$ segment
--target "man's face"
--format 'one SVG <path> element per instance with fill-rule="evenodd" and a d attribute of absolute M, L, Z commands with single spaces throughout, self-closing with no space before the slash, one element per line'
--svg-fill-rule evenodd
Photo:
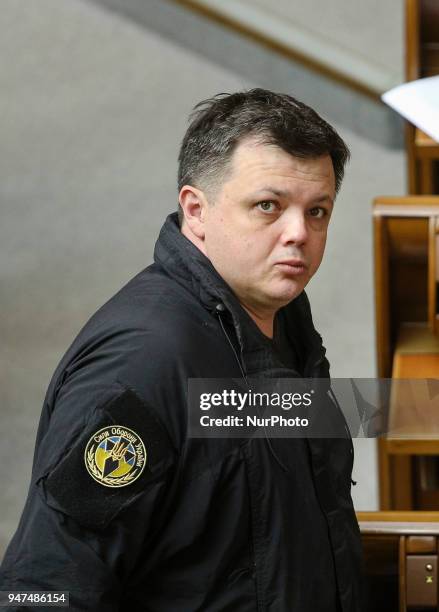
<path fill-rule="evenodd" d="M 321 263 L 326 242 L 327 230 L 335 196 L 335 179 L 331 157 L 327 155 L 312 159 L 301 159 L 290 155 L 276 146 L 258 143 L 255 139 L 249 139 L 239 144 L 232 157 L 229 172 L 213 199 L 203 211 L 204 241 L 203 250 L 221 276 L 234 291 L 242 304 L 252 311 L 264 313 L 277 310 L 300 294 Z"/>

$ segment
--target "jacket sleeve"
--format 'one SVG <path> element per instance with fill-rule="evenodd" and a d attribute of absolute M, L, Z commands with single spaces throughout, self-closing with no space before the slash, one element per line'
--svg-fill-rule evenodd
<path fill-rule="evenodd" d="M 88 380 L 79 376 L 60 386 L 54 406 L 45 405 L 38 435 L 31 483 L 28 496 L 18 528 L 6 552 L 0 573 L 0 589 L 4 591 L 68 591 L 70 599 L 70 609 L 79 611 L 112 612 L 123 608 L 125 583 L 154 530 L 159 528 L 157 521 L 161 514 L 157 509 L 163 507 L 173 472 L 176 454 L 168 434 L 154 411 L 135 390 L 117 382 L 89 386 Z M 4 608 L 21 612 L 39 607 Z M 113 454 L 107 449 L 117 447 Z"/>

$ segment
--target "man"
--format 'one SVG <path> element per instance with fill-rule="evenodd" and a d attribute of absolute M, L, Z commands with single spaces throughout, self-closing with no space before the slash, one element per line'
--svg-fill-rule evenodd
<path fill-rule="evenodd" d="M 353 454 L 351 440 L 262 439 L 197 439 L 187 436 L 187 387 L 189 378 L 328 377 L 329 369 L 321 339 L 314 328 L 304 287 L 319 267 L 324 251 L 328 225 L 349 152 L 338 134 L 310 108 L 288 96 L 256 89 L 247 92 L 218 96 L 199 105 L 183 141 L 179 158 L 179 213 L 167 218 L 155 248 L 154 264 L 139 274 L 91 318 L 61 361 L 49 387 L 38 432 L 31 485 L 22 520 L 3 560 L 2 590 L 67 590 L 73 610 L 173 612 L 255 611 L 352 612 L 360 609 L 358 529 L 350 495 Z"/>

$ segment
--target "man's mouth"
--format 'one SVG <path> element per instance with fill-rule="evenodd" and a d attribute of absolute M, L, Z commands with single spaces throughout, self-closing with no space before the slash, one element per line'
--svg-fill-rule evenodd
<path fill-rule="evenodd" d="M 286 259 L 288 260 L 283 260 L 276 262 L 275 266 L 279 269 L 288 274 L 294 275 L 298 275 L 302 274 L 306 271 L 308 267 L 304 261 L 299 259 Z"/>

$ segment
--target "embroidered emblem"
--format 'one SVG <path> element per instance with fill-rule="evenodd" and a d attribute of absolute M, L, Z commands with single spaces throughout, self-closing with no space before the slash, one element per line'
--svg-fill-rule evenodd
<path fill-rule="evenodd" d="M 147 456 L 144 444 L 140 437 L 133 430 L 117 425 L 102 428 L 95 433 L 87 443 L 84 455 L 85 463 L 90 476 L 101 485 L 112 487 L 122 487 L 130 484 L 139 478 L 146 464 Z"/>

